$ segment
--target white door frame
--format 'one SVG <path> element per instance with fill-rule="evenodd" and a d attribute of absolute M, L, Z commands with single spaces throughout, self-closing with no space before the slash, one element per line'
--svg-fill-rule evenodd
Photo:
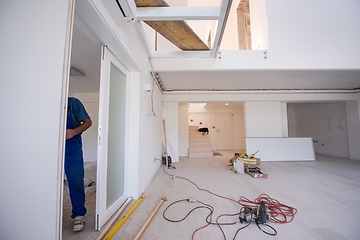
<path fill-rule="evenodd" d="M 61 240 L 62 238 L 63 209 L 63 199 L 64 177 L 65 153 L 66 131 L 67 110 L 69 86 L 71 53 L 72 41 L 73 27 L 75 7 L 75 0 L 70 0 L 69 2 L 67 24 L 65 44 L 65 50 L 63 64 L 63 75 L 62 86 L 61 103 L 63 104 L 61 108 L 60 116 L 62 120 L 61 123 L 63 123 L 59 126 L 60 136 L 59 147 L 58 166 L 57 173 L 58 183 L 58 187 L 57 191 L 58 195 L 56 205 L 56 228 L 55 239 Z"/>
<path fill-rule="evenodd" d="M 129 85 L 130 73 L 121 62 L 121 61 L 116 58 L 106 46 L 103 46 L 102 50 L 100 91 L 99 108 L 98 144 L 97 161 L 96 210 L 96 218 L 95 220 L 96 230 L 100 231 L 101 228 L 107 221 L 126 200 L 128 196 L 129 182 L 128 174 L 129 170 L 129 146 L 128 142 L 129 136 L 129 110 L 130 108 L 129 103 L 130 83 Z M 125 103 L 125 120 L 124 163 L 124 194 L 116 200 L 112 205 L 107 208 L 106 206 L 107 188 L 107 176 L 108 144 L 108 134 L 110 130 L 108 125 L 109 121 L 109 115 L 110 73 L 111 63 L 122 72 L 126 76 Z"/>

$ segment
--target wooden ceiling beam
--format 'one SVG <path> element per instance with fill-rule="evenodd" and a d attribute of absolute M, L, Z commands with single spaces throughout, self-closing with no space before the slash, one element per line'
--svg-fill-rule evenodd
<path fill-rule="evenodd" d="M 245 5 L 248 1 L 249 0 L 241 0 L 239 3 L 238 7 L 236 8 L 239 9 L 244 9 Z"/>
<path fill-rule="evenodd" d="M 202 14 L 197 11 L 192 13 L 186 13 L 185 10 L 178 10 L 174 7 L 170 8 L 168 4 L 163 0 L 134 0 L 138 9 L 142 7 L 163 8 L 169 8 L 169 10 L 154 9 L 153 13 L 149 12 L 153 10 L 144 10 L 145 14 L 140 12 L 138 22 L 141 18 L 145 19 L 147 17 L 157 19 L 153 21 L 147 20 L 143 21 L 154 29 L 180 49 L 189 51 L 199 51 L 210 50 L 210 49 L 184 21 L 185 18 L 193 19 L 202 20 L 201 17 L 210 16 L 216 17 L 211 13 L 204 13 Z M 233 0 L 222 0 L 219 14 L 216 16 L 217 20 L 217 25 L 212 46 L 213 47 L 210 52 L 210 57 L 217 57 L 228 17 Z M 155 14 L 161 15 L 160 12 L 163 12 L 161 17 L 156 18 Z M 239 4 L 245 4 L 246 0 L 241 0 Z M 167 18 L 170 19 L 165 21 L 160 18 Z M 174 20 L 179 18 L 181 20 Z"/>
<path fill-rule="evenodd" d="M 176 20 L 172 21 L 143 21 L 180 49 L 186 51 L 191 51 L 198 50 L 202 51 L 206 50 L 210 50 L 209 48 L 198 36 L 186 23 L 185 21 L 181 20 Z M 163 0 L 135 0 L 137 8 L 142 7 L 162 7 L 169 8 L 169 5 Z"/>
<path fill-rule="evenodd" d="M 184 21 L 145 21 L 146 25 L 147 24 L 180 49 L 185 51 L 204 50 L 210 50 L 209 48 L 197 35 Z"/>
<path fill-rule="evenodd" d="M 165 1 L 161 0 L 134 0 L 136 4 L 137 7 L 169 7 L 169 6 Z"/>

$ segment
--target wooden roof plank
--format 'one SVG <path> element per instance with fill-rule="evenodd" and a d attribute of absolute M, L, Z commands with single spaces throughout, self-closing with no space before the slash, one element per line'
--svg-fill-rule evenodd
<path fill-rule="evenodd" d="M 241 0 L 239 3 L 237 10 L 238 9 L 244 9 L 245 5 L 246 4 L 248 0 Z"/>
<path fill-rule="evenodd" d="M 169 5 L 163 0 L 135 0 L 136 6 L 139 7 L 169 7 Z"/>
<path fill-rule="evenodd" d="M 204 43 L 192 29 L 187 25 L 185 21 L 175 20 L 177 21 L 145 21 L 146 25 L 147 24 L 171 42 L 176 46 L 182 50 L 186 51 L 203 50 L 210 50 L 208 46 Z M 135 0 L 137 7 L 169 7 L 169 5 L 163 0 Z"/>

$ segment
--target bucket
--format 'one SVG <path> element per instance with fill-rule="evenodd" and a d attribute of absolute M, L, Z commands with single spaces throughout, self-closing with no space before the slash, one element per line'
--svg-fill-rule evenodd
<path fill-rule="evenodd" d="M 241 174 L 244 173 L 244 168 L 243 161 L 239 158 L 235 160 L 233 164 L 234 169 L 235 173 Z"/>

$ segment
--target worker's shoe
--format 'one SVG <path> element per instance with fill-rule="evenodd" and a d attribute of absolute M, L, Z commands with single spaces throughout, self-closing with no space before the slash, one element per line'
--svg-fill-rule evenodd
<path fill-rule="evenodd" d="M 76 218 L 75 216 L 73 230 L 75 232 L 83 230 L 83 229 L 85 225 L 85 221 L 84 216 L 77 216 Z"/>

